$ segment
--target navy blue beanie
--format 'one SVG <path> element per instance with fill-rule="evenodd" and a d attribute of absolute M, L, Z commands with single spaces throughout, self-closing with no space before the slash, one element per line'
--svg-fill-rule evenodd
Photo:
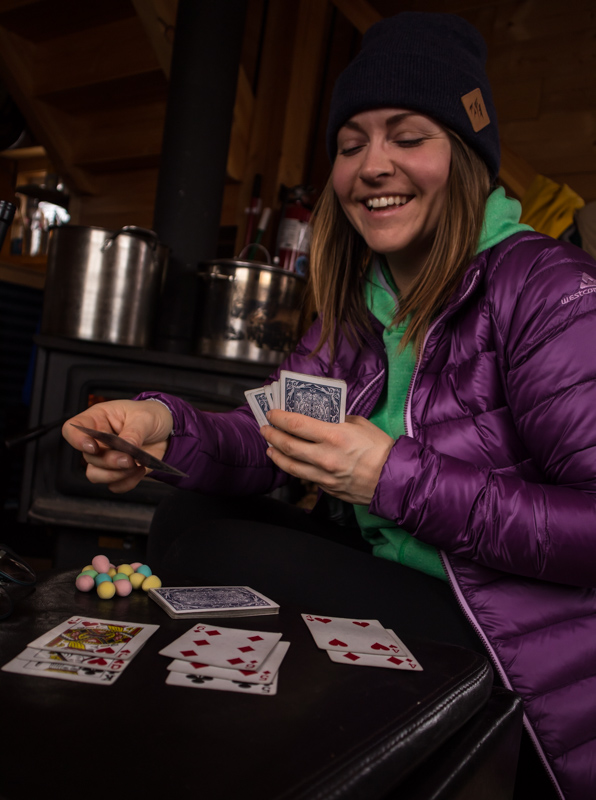
<path fill-rule="evenodd" d="M 485 42 L 478 30 L 463 18 L 452 14 L 415 12 L 403 12 L 374 24 L 365 34 L 361 51 L 340 75 L 333 90 L 327 133 L 327 148 L 331 161 L 335 159 L 337 148 L 337 134 L 342 125 L 357 113 L 377 108 L 400 108 L 421 112 L 454 131 L 479 154 L 487 165 L 493 180 L 499 174 L 500 148 L 496 112 L 485 68 L 487 50 Z"/>

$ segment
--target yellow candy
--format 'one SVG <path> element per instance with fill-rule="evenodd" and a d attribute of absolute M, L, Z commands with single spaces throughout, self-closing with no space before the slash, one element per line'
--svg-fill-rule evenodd
<path fill-rule="evenodd" d="M 118 572 L 125 574 L 129 576 L 133 574 L 134 572 L 133 568 L 128 564 L 122 564 L 118 566 Z"/>
<path fill-rule="evenodd" d="M 147 591 L 152 588 L 160 588 L 162 584 L 160 579 L 156 575 L 152 575 L 144 579 L 141 587 L 143 591 Z"/>
<path fill-rule="evenodd" d="M 93 566 L 90 564 L 86 566 L 80 571 L 83 572 L 90 570 L 93 570 Z"/>
<path fill-rule="evenodd" d="M 129 576 L 130 583 L 131 582 L 133 589 L 137 590 L 140 589 L 144 581 L 147 580 L 146 576 L 139 573 L 134 573 Z"/>
<path fill-rule="evenodd" d="M 116 589 L 114 585 L 111 581 L 104 581 L 97 585 L 97 592 L 98 596 L 102 599 L 109 599 L 113 597 L 116 592 Z"/>
<path fill-rule="evenodd" d="M 116 568 L 112 567 L 108 570 L 108 573 L 107 573 L 112 579 L 117 573 L 117 572 Z"/>

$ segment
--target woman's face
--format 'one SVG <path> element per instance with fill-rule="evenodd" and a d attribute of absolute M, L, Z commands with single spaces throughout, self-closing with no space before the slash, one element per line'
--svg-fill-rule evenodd
<path fill-rule="evenodd" d="M 451 147 L 446 131 L 426 115 L 399 109 L 380 109 L 360 113 L 351 118 L 338 132 L 338 152 L 332 171 L 333 188 L 347 217 L 372 250 L 386 256 L 399 287 L 403 291 L 415 276 L 429 254 L 445 200 L 451 157 Z"/>

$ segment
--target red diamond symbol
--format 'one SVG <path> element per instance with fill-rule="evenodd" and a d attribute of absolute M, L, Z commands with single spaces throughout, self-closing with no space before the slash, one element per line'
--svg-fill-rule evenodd
<path fill-rule="evenodd" d="M 236 664 L 243 663 L 243 659 L 238 658 L 234 658 L 232 659 L 228 659 L 228 663 L 232 664 Z"/>
<path fill-rule="evenodd" d="M 360 656 L 350 653 L 346 653 L 345 656 L 345 658 L 347 658 L 353 661 L 356 661 L 360 659 Z"/>
<path fill-rule="evenodd" d="M 254 650 L 255 649 L 250 646 L 245 646 L 238 648 L 241 652 L 249 652 Z"/>
<path fill-rule="evenodd" d="M 206 631 L 207 634 L 211 636 L 217 635 L 221 635 L 221 633 L 220 632 L 216 630 L 211 630 L 213 631 Z"/>
<path fill-rule="evenodd" d="M 251 641 L 257 642 L 255 641 L 261 641 L 264 639 L 258 635 L 255 636 L 249 637 L 247 638 Z"/>
<path fill-rule="evenodd" d="M 207 666 L 208 665 L 198 662 L 190 662 L 191 666 L 196 669 L 199 669 Z"/>
<path fill-rule="evenodd" d="M 208 641 L 204 640 L 196 640 L 195 639 L 194 644 L 198 646 L 208 645 L 209 643 Z"/>
<path fill-rule="evenodd" d="M 188 651 L 181 651 L 181 655 L 188 657 L 195 655 L 196 655 L 195 651 L 191 650 L 186 650 Z"/>

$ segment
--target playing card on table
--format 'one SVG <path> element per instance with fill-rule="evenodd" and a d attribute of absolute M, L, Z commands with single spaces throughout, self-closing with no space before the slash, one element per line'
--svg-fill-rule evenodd
<path fill-rule="evenodd" d="M 172 618 L 182 618 L 247 616 L 279 613 L 279 605 L 255 590 L 245 586 L 211 586 L 207 587 L 164 587 L 149 590 L 148 595 L 160 605 Z"/>
<path fill-rule="evenodd" d="M 120 672 L 102 669 L 95 669 L 74 664 L 54 663 L 46 661 L 28 660 L 17 657 L 2 667 L 3 671 L 33 676 L 58 679 L 84 683 L 107 685 L 112 685 L 119 676 Z"/>
<path fill-rule="evenodd" d="M 373 655 L 402 655 L 402 649 L 392 636 L 386 631 L 378 620 L 369 620 L 345 618 L 340 618 L 302 614 L 303 618 L 309 629 L 318 647 L 325 650 L 332 650 L 344 652 L 365 653 Z"/>
<path fill-rule="evenodd" d="M 281 638 L 283 634 L 212 626 L 204 623 L 195 626 L 168 646 L 161 650 L 160 654 L 176 659 L 199 662 L 214 666 L 238 670 L 242 669 L 257 670 L 261 667 L 267 657 Z"/>
<path fill-rule="evenodd" d="M 347 390 L 345 381 L 308 375 L 282 370 L 280 374 L 280 408 L 285 411 L 295 412 L 324 421 L 334 423 L 345 422 L 346 400 Z"/>
<path fill-rule="evenodd" d="M 277 693 L 277 675 L 272 683 L 268 684 L 257 684 L 239 680 L 234 681 L 200 675 L 170 672 L 166 680 L 167 685 L 183 686 L 200 689 L 214 690 L 273 696 Z"/>
<path fill-rule="evenodd" d="M 337 663 L 343 663 L 361 666 L 369 666 L 401 670 L 419 671 L 423 671 L 423 668 L 392 630 L 387 629 L 387 632 L 395 639 L 399 646 L 401 651 L 400 655 L 393 654 L 389 655 L 373 655 L 366 653 L 343 652 L 328 650 L 328 655 L 331 660 Z"/>
<path fill-rule="evenodd" d="M 206 676 L 230 680 L 241 680 L 246 683 L 252 683 L 267 684 L 272 683 L 276 676 L 282 661 L 290 646 L 289 642 L 280 641 L 273 649 L 258 671 L 252 670 L 236 670 L 210 666 L 202 663 L 179 660 L 171 661 L 167 668 L 169 671 Z"/>
<path fill-rule="evenodd" d="M 65 651 L 58 652 L 49 650 L 27 648 L 17 658 L 28 661 L 43 661 L 56 664 L 61 663 L 75 665 L 79 667 L 89 667 L 93 669 L 102 669 L 114 671 L 121 671 L 131 662 L 123 659 L 107 658 L 101 655 L 90 655 Z"/>
<path fill-rule="evenodd" d="M 30 643 L 27 647 L 58 651 L 64 651 L 87 654 L 96 654 L 119 659 L 130 659 L 160 626 L 74 616 L 57 626 Z"/>

